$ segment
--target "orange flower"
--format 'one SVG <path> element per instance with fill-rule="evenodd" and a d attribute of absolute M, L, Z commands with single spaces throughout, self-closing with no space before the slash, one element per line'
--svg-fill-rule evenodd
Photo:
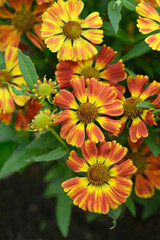
<path fill-rule="evenodd" d="M 126 99 L 124 96 L 121 96 L 122 104 L 123 102 L 123 107 L 124 111 L 123 116 L 121 119 L 122 123 L 123 123 L 120 132 L 122 131 L 124 127 L 127 120 L 128 118 L 131 123 L 131 125 L 129 129 L 129 135 L 132 142 L 135 142 L 142 137 L 146 137 L 148 136 L 148 132 L 147 128 L 145 124 L 146 123 L 150 125 L 157 125 L 154 118 L 154 114 L 152 113 L 152 109 L 146 109 L 142 107 L 136 107 L 137 104 L 144 101 L 145 100 L 149 97 L 155 95 L 160 87 L 160 83 L 158 83 L 155 81 L 148 85 L 144 91 L 143 89 L 145 85 L 148 81 L 149 80 L 148 76 L 136 75 L 136 76 L 135 80 L 132 76 L 129 76 L 127 80 L 128 86 L 128 88 L 132 96 Z"/>
<path fill-rule="evenodd" d="M 13 118 L 15 120 L 14 122 L 14 126 L 16 131 L 20 131 L 25 130 L 23 131 L 29 130 L 29 126 L 30 122 L 39 111 L 42 107 L 38 99 L 33 99 L 32 97 L 23 108 L 21 106 L 21 108 L 17 106 L 17 107 L 14 113 L 12 113 L 0 114 L 0 118 L 1 122 L 3 122 L 8 125 L 9 125 Z"/>
<path fill-rule="evenodd" d="M 56 1 L 54 0 L 36 0 L 37 2 L 37 4 L 42 5 L 40 4 L 47 3 L 54 3 Z"/>
<path fill-rule="evenodd" d="M 21 37 L 24 32 L 30 40 L 34 45 L 42 50 L 42 46 L 44 46 L 43 42 L 41 39 L 40 29 L 41 27 L 41 14 L 45 11 L 48 6 L 48 4 L 44 4 L 40 6 L 36 6 L 34 10 L 32 11 L 31 9 L 33 4 L 33 0 L 17 0 L 19 1 L 12 0 L 8 0 L 8 2 L 13 9 L 13 12 L 11 12 L 5 8 L 4 7 L 0 8 L 0 17 L 6 19 L 10 19 L 11 21 L 10 25 L 2 25 L 1 23 L 0 30 L 0 49 L 4 51 L 7 47 L 9 45 L 13 46 L 18 47 L 20 42 L 20 37 Z M 34 31 L 34 33 L 31 32 Z"/>
<path fill-rule="evenodd" d="M 150 5 L 154 7 L 158 7 L 157 0 L 145 0 L 145 2 L 146 2 Z M 144 0 L 136 0 L 137 3 L 139 3 L 143 1 Z"/>
<path fill-rule="evenodd" d="M 112 117 L 116 116 L 120 116 L 123 112 L 121 101 L 117 100 L 117 92 L 108 84 L 104 84 L 100 82 L 93 78 L 87 79 L 87 88 L 85 88 L 85 82 L 84 77 L 81 77 L 77 79 L 72 79 L 70 82 L 73 88 L 74 92 L 72 93 L 66 90 L 63 90 L 54 97 L 54 104 L 58 106 L 63 108 L 68 109 L 59 114 L 55 119 L 54 123 L 57 124 L 64 122 L 61 126 L 61 137 L 65 139 L 70 144 L 74 146 L 81 147 L 84 142 L 85 138 L 85 126 L 86 128 L 86 132 L 89 139 L 95 142 L 104 141 L 105 138 L 104 135 L 100 129 L 94 122 L 98 122 L 104 129 L 114 134 L 119 130 L 121 126 L 121 122 L 118 120 L 113 120 Z M 76 102 L 75 96 L 78 100 Z"/>
<path fill-rule="evenodd" d="M 6 0 L 0 0 L 0 7 L 2 7 L 4 5 L 5 1 Z"/>
<path fill-rule="evenodd" d="M 144 198 L 149 198 L 153 196 L 154 194 L 154 187 L 158 189 L 160 189 L 160 155 L 156 158 L 151 152 L 151 151 L 146 144 L 142 149 L 140 149 L 142 142 L 143 144 L 143 139 L 141 139 L 135 143 L 131 142 L 128 138 L 128 142 L 131 149 L 131 152 L 126 155 L 126 157 L 131 159 L 132 160 L 134 165 L 136 166 L 137 170 L 135 174 L 135 192 L 137 196 Z"/>
<path fill-rule="evenodd" d="M 47 47 L 53 52 L 58 52 L 57 55 L 58 58 L 64 60 L 71 60 L 73 61 L 87 59 L 92 57 L 92 56 L 97 54 L 97 50 L 92 43 L 97 44 L 101 44 L 103 36 L 103 31 L 99 29 L 102 25 L 102 20 L 99 16 L 99 12 L 94 12 L 89 15 L 85 20 L 79 19 L 79 16 L 85 4 L 80 0 L 69 0 L 67 1 L 59 0 L 53 4 L 42 16 L 43 22 L 41 31 L 46 43 Z"/>
<path fill-rule="evenodd" d="M 21 85 L 22 83 L 26 85 L 26 83 L 23 77 L 19 67 L 17 51 L 19 49 L 9 46 L 8 46 L 6 50 L 4 55 L 5 61 L 5 69 L 0 70 L 0 113 L 10 113 L 14 111 L 15 109 L 15 104 L 19 106 L 24 106 L 30 97 L 22 95 L 16 95 L 12 90 L 11 86 L 14 86 L 17 90 L 21 90 Z"/>
<path fill-rule="evenodd" d="M 108 47 L 104 44 L 103 44 L 101 49 L 96 57 L 91 58 L 87 60 L 72 62 L 74 61 L 60 61 L 60 62 L 57 66 L 57 70 L 55 73 L 57 77 L 57 81 L 60 83 L 59 89 L 71 87 L 70 80 L 77 77 L 84 76 L 85 79 L 93 77 L 98 80 L 99 80 L 105 79 L 110 85 L 114 85 L 118 84 L 116 83 L 125 79 L 125 73 L 124 64 L 122 64 L 122 60 L 120 60 L 116 63 L 115 64 L 111 64 L 112 60 L 113 61 L 117 54 L 112 48 Z"/>
<path fill-rule="evenodd" d="M 127 149 L 123 147 L 114 141 L 112 142 L 104 142 L 100 143 L 97 150 L 96 144 L 91 141 L 86 141 L 81 149 L 84 157 L 84 159 L 79 157 L 75 151 L 71 151 L 67 164 L 70 168 L 76 172 L 82 172 L 86 173 L 84 177 L 77 177 L 67 180 L 62 183 L 62 188 L 63 186 L 65 192 L 68 192 L 68 194 L 73 201 L 74 204 L 77 205 L 84 210 L 88 210 L 91 212 L 107 214 L 109 210 L 109 208 L 116 209 L 120 204 L 124 203 L 131 193 L 132 183 L 130 179 L 131 175 L 135 173 L 136 169 L 133 165 L 131 160 L 127 160 L 120 164 L 121 159 L 126 155 Z"/>
<path fill-rule="evenodd" d="M 160 28 L 160 16 L 156 9 L 145 2 L 143 1 L 141 2 L 140 2 L 136 8 L 137 13 L 140 15 L 138 20 L 136 21 L 138 22 L 137 27 L 140 29 L 138 30 L 144 34 L 148 34 L 151 33 L 156 30 L 159 30 Z M 160 51 L 160 33 L 156 33 L 149 36 L 145 39 L 145 42 L 154 50 Z M 160 7 L 160 0 L 156 0 L 159 7 Z"/>

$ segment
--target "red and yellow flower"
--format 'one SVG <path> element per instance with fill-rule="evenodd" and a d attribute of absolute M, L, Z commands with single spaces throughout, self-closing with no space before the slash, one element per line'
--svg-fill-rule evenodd
<path fill-rule="evenodd" d="M 40 4 L 47 3 L 54 3 L 56 1 L 54 0 L 36 0 L 37 2 L 37 4 L 42 5 Z"/>
<path fill-rule="evenodd" d="M 160 156 L 159 154 L 156 158 L 146 144 L 141 150 L 141 146 L 143 142 L 143 138 L 135 143 L 131 142 L 129 138 L 128 141 L 131 150 L 132 151 L 128 153 L 125 158 L 130 158 L 133 162 L 134 166 L 136 166 L 137 170 L 135 174 L 135 192 L 137 196 L 144 198 L 149 198 L 153 196 L 154 194 L 154 188 L 160 189 Z"/>
<path fill-rule="evenodd" d="M 62 183 L 64 190 L 70 197 L 70 198 L 74 200 L 73 203 L 84 210 L 88 210 L 91 212 L 107 214 L 109 210 L 109 208 L 116 209 L 120 204 L 124 203 L 129 196 L 131 192 L 132 188 L 132 182 L 130 178 L 133 173 L 135 173 L 136 169 L 133 165 L 132 161 L 129 159 L 120 164 L 121 159 L 125 156 L 127 152 L 127 148 L 122 147 L 119 143 L 114 142 L 103 142 L 99 144 L 98 149 L 95 143 L 91 141 L 86 141 L 81 149 L 84 157 L 84 159 L 79 157 L 75 151 L 71 151 L 67 164 L 70 168 L 76 172 L 83 172 L 87 174 L 83 177 L 77 177 L 67 180 Z"/>
<path fill-rule="evenodd" d="M 44 46 L 40 32 L 40 31 L 42 20 L 41 16 L 48 6 L 48 4 L 44 4 L 40 6 L 38 5 L 36 6 L 34 10 L 32 10 L 33 4 L 33 0 L 20 0 L 16 1 L 12 0 L 8 0 L 8 2 L 13 9 L 13 11 L 9 11 L 7 8 L 3 7 L 0 10 L 0 17 L 2 18 L 11 20 L 10 24 L 6 25 L 1 24 L 0 29 L 0 48 L 1 50 L 5 50 L 8 45 L 18 47 L 20 43 L 20 37 L 25 33 L 29 39 L 34 45 L 42 50 L 43 45 Z"/>
<path fill-rule="evenodd" d="M 154 32 L 152 31 L 159 30 L 160 28 L 160 16 L 156 9 L 150 5 L 143 1 L 141 2 L 140 2 L 136 8 L 137 13 L 140 15 L 138 20 L 136 21 L 138 22 L 137 27 L 138 27 L 140 32 L 144 34 L 148 34 Z M 160 33 L 154 33 L 156 34 L 152 34 L 145 39 L 145 42 L 154 50 L 160 51 Z M 160 8 L 160 0 L 156 0 L 157 3 Z"/>
<path fill-rule="evenodd" d="M 59 86 L 60 89 L 65 88 L 71 87 L 70 80 L 77 77 L 84 76 L 85 79 L 93 77 L 98 80 L 99 80 L 105 79 L 110 85 L 114 85 L 118 84 L 116 83 L 125 79 L 125 70 L 124 65 L 120 59 L 116 64 L 111 64 L 112 60 L 113 61 L 117 54 L 117 52 L 112 49 L 113 48 L 108 47 L 104 44 L 103 44 L 101 49 L 96 57 L 93 57 L 87 60 L 78 61 L 74 62 L 69 60 L 64 61 L 60 61 L 58 65 L 57 66 L 57 70 L 55 73 L 57 77 L 57 81 L 58 81 L 60 85 Z"/>
<path fill-rule="evenodd" d="M 61 128 L 61 137 L 65 139 L 70 144 L 74 146 L 80 147 L 83 145 L 85 138 L 85 126 L 86 128 L 86 133 L 89 139 L 95 142 L 104 141 L 105 138 L 103 133 L 99 127 L 94 123 L 95 121 L 99 123 L 102 128 L 116 135 L 121 126 L 121 121 L 112 119 L 112 117 L 119 116 L 123 113 L 123 109 L 121 101 L 117 100 L 117 92 L 108 84 L 104 84 L 98 81 L 94 78 L 87 79 L 87 88 L 85 88 L 85 83 L 84 76 L 76 79 L 72 79 L 70 82 L 73 89 L 73 93 L 66 90 L 63 90 L 54 97 L 54 104 L 60 107 L 67 109 L 58 115 L 54 120 L 54 124 L 58 124 L 62 123 Z"/>
<path fill-rule="evenodd" d="M 97 54 L 97 50 L 93 44 L 101 44 L 103 36 L 103 31 L 99 29 L 102 25 L 102 20 L 98 12 L 94 12 L 89 15 L 85 20 L 79 19 L 79 16 L 85 4 L 80 0 L 70 0 L 66 1 L 60 0 L 56 4 L 56 2 L 42 15 L 43 22 L 41 31 L 46 43 L 47 47 L 53 52 L 58 52 L 57 55 L 58 59 L 75 61 L 80 60 L 84 60 L 88 59 Z"/>
<path fill-rule="evenodd" d="M 0 121 L 5 123 L 5 124 L 9 125 L 12 120 L 13 118 L 14 120 L 14 126 L 16 131 L 23 131 L 21 130 L 28 131 L 29 129 L 29 125 L 31 120 L 32 120 L 42 107 L 38 99 L 35 99 L 31 98 L 24 107 L 20 107 L 16 106 L 16 110 L 12 113 L 0 114 Z"/>
<path fill-rule="evenodd" d="M 157 0 L 145 0 L 145 2 L 146 2 L 150 5 L 157 8 L 158 7 Z M 143 1 L 144 0 L 136 0 L 137 3 L 139 3 Z"/>
<path fill-rule="evenodd" d="M 143 89 L 145 85 L 148 81 L 149 80 L 148 76 L 136 75 L 135 79 L 131 76 L 129 76 L 127 80 L 128 86 L 128 88 L 132 96 L 126 99 L 122 94 L 121 98 L 123 105 L 124 113 L 122 119 L 121 117 L 122 127 L 120 131 L 121 132 L 122 131 L 124 127 L 127 120 L 129 120 L 129 123 L 131 123 L 131 125 L 129 129 L 129 135 L 132 142 L 135 142 L 142 137 L 147 137 L 148 135 L 148 131 L 145 123 L 149 124 L 150 125 L 157 125 L 154 118 L 154 114 L 152 112 L 153 109 L 146 109 L 142 107 L 136 107 L 137 104 L 144 101 L 145 100 L 149 97 L 155 95 L 160 87 L 160 83 L 156 82 L 155 80 L 147 86 L 145 90 L 143 90 Z"/>
<path fill-rule="evenodd" d="M 14 111 L 15 109 L 15 104 L 19 106 L 24 106 L 30 97 L 22 95 L 16 95 L 12 90 L 11 86 L 15 87 L 17 90 L 21 90 L 21 85 L 22 83 L 26 85 L 26 83 L 23 77 L 19 67 L 17 51 L 18 49 L 14 47 L 8 46 L 6 50 L 4 55 L 5 61 L 5 69 L 0 70 L 0 113 L 10 113 Z"/>
<path fill-rule="evenodd" d="M 0 7 L 2 7 L 4 5 L 5 1 L 6 0 L 0 0 Z"/>

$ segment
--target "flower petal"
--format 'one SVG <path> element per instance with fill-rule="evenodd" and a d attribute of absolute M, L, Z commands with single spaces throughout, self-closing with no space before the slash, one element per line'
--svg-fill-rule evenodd
<path fill-rule="evenodd" d="M 122 64 L 122 60 L 119 60 L 118 62 L 109 66 L 104 70 L 100 73 L 100 77 L 104 79 L 108 80 L 115 84 L 120 81 L 124 80 L 126 77 L 125 71 L 124 64 Z"/>
<path fill-rule="evenodd" d="M 135 79 L 131 76 L 130 75 L 127 79 L 128 88 L 130 92 L 133 97 L 137 97 L 141 96 L 143 89 L 144 85 L 148 82 L 149 79 L 148 76 L 138 75 L 136 75 Z"/>
<path fill-rule="evenodd" d="M 160 51 L 160 33 L 156 33 L 158 34 L 154 34 L 146 38 L 145 41 L 148 45 L 149 43 L 149 47 L 150 47 L 154 50 Z"/>
<path fill-rule="evenodd" d="M 112 51 L 114 50 L 110 47 L 108 47 L 104 44 L 103 44 L 96 58 L 95 64 L 95 68 L 98 70 L 101 70 L 105 68 L 112 62 L 115 57 L 116 57 L 117 53 L 116 51 Z"/>
<path fill-rule="evenodd" d="M 97 54 L 98 51 L 97 50 L 91 43 L 84 39 L 80 37 L 76 39 L 74 39 L 73 44 L 73 50 L 74 54 L 73 54 L 74 56 L 72 60 L 73 61 L 82 60 L 86 60 L 90 58 L 92 58 L 92 56 Z"/>
<path fill-rule="evenodd" d="M 50 37 L 48 37 L 45 39 L 45 43 L 50 50 L 50 51 L 55 52 L 56 52 L 61 49 L 62 45 L 65 40 L 66 36 L 62 34 L 58 35 L 54 35 Z"/>
<path fill-rule="evenodd" d="M 84 157 L 89 164 L 95 164 L 97 162 L 98 152 L 96 145 L 93 141 L 87 140 L 87 142 L 86 140 L 81 148 L 81 152 L 82 151 Z"/>
<path fill-rule="evenodd" d="M 137 117 L 135 118 L 134 118 L 129 130 L 129 135 L 132 142 L 138 142 L 136 141 L 142 137 L 147 137 L 148 135 L 148 131 L 146 126 L 144 122 L 138 117 Z"/>
<path fill-rule="evenodd" d="M 68 143 L 73 146 L 80 147 L 83 145 L 85 138 L 85 133 L 84 124 L 80 122 L 80 123 L 73 127 L 69 132 L 67 137 L 66 138 L 67 143 Z"/>
<path fill-rule="evenodd" d="M 147 34 L 151 32 L 159 29 L 159 24 L 152 20 L 151 19 L 139 17 L 140 18 L 136 21 L 138 22 L 137 27 L 138 27 L 140 32 L 144 34 Z"/>
<path fill-rule="evenodd" d="M 63 108 L 68 108 L 77 109 L 78 107 L 78 105 L 73 94 L 70 92 L 66 90 L 61 90 L 61 92 L 57 94 L 54 98 L 54 101 L 55 105 L 59 106 Z"/>
<path fill-rule="evenodd" d="M 119 130 L 121 126 L 121 124 L 120 120 L 114 120 L 105 116 L 100 116 L 96 118 L 96 120 L 103 128 L 109 132 L 111 132 L 113 134 L 117 134 L 117 133 Z"/>
<path fill-rule="evenodd" d="M 73 88 L 74 92 L 75 95 L 78 100 L 82 103 L 86 103 L 87 101 L 87 92 L 85 86 L 85 81 L 83 75 L 82 77 L 74 79 L 71 80 L 70 83 Z"/>
<path fill-rule="evenodd" d="M 71 39 L 69 39 L 67 38 L 63 43 L 57 54 L 57 58 L 63 60 L 71 60 L 73 57 L 73 50 L 72 43 Z"/>
<path fill-rule="evenodd" d="M 68 0 L 67 5 L 66 3 L 66 8 L 71 19 L 73 21 L 77 20 L 78 15 L 79 16 L 83 9 L 84 5 L 84 3 L 82 1 L 78 0 Z"/>
<path fill-rule="evenodd" d="M 99 44 L 102 43 L 103 34 L 103 30 L 97 29 L 90 29 L 86 30 L 83 30 L 81 34 L 88 40 L 95 44 Z"/>
<path fill-rule="evenodd" d="M 154 195 L 154 188 L 152 184 L 150 183 L 148 179 L 147 179 L 142 175 L 137 175 L 135 181 L 135 192 L 137 196 L 144 198 L 148 198 Z"/>
<path fill-rule="evenodd" d="M 98 126 L 97 126 L 92 122 L 88 124 L 87 123 L 86 132 L 89 139 L 90 140 L 96 143 L 104 141 L 105 138 L 103 133 Z"/>
<path fill-rule="evenodd" d="M 71 151 L 70 154 L 68 161 L 67 159 L 67 164 L 73 171 L 78 172 L 87 172 L 87 171 L 89 167 L 85 160 L 79 157 L 75 151 Z"/>
<path fill-rule="evenodd" d="M 90 14 L 85 18 L 84 22 L 82 22 L 81 27 L 84 28 L 97 28 L 101 27 L 103 22 L 102 21 L 101 17 L 99 16 L 99 12 L 94 12 Z"/>
<path fill-rule="evenodd" d="M 157 21 L 160 22 L 160 17 L 158 13 L 155 9 L 156 8 L 154 8 L 145 2 L 143 1 L 141 1 L 136 8 L 137 13 L 144 17 L 148 18 L 149 16 L 149 18 Z"/>
<path fill-rule="evenodd" d="M 149 84 L 142 94 L 141 97 L 142 100 L 144 100 L 149 97 L 155 95 L 160 88 L 160 83 L 159 83 L 154 80 L 153 82 Z"/>

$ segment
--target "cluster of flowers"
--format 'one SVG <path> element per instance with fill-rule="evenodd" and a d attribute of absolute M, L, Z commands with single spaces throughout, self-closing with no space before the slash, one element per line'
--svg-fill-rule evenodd
<path fill-rule="evenodd" d="M 141 146 L 144 138 L 148 136 L 148 130 L 146 125 L 157 125 L 153 111 L 154 110 L 136 106 L 153 95 L 151 102 L 160 109 L 160 83 L 154 81 L 148 85 L 149 77 L 138 75 L 134 78 L 126 75 L 122 60 L 112 63 L 118 53 L 104 43 L 98 53 L 96 44 L 101 44 L 103 40 L 103 30 L 99 29 L 102 25 L 102 20 L 98 12 L 91 13 L 83 20 L 79 18 L 85 4 L 80 0 L 58 0 L 58 2 L 37 0 L 37 6 L 31 12 L 33 1 L 25 0 L 14 1 L 8 0 L 8 2 L 13 9 L 14 13 L 4 7 L 0 7 L 0 17 L 11 19 L 11 25 L 0 25 L 0 48 L 4 53 L 6 66 L 0 70 L 0 120 L 9 124 L 16 108 L 16 116 L 15 125 L 17 130 L 28 128 L 31 118 L 32 122 L 30 128 L 34 131 L 43 131 L 57 124 L 61 124 L 60 136 L 69 144 L 81 149 L 84 158 L 79 157 L 75 151 L 71 151 L 66 164 L 76 172 L 84 172 L 83 177 L 76 177 L 62 182 L 62 187 L 80 208 L 93 212 L 107 214 L 110 208 L 116 209 L 121 204 L 125 202 L 132 190 L 132 177 L 134 173 L 135 193 L 140 197 L 147 198 L 154 195 L 154 187 L 160 189 L 160 156 L 155 157 L 147 146 Z M 44 76 L 43 82 L 38 81 L 30 95 L 16 95 L 12 88 L 21 89 L 21 84 L 26 84 L 19 68 L 17 50 L 20 45 L 20 38 L 25 32 L 31 42 L 41 49 L 45 46 L 53 52 L 57 52 L 58 63 L 55 74 L 57 78 L 58 85 L 49 78 L 49 82 Z M 137 11 L 141 16 L 138 21 L 138 26 L 142 33 L 149 33 L 159 28 L 160 16 L 152 6 L 142 0 L 137 7 Z M 124 130 L 125 124 L 129 127 L 128 149 L 113 141 L 105 141 L 106 134 L 118 136 Z M 160 50 L 159 42 L 160 36 L 156 34 L 145 39 L 153 49 Z M 49 109 L 42 109 L 44 99 L 52 104 L 56 111 L 60 106 L 61 112 L 53 112 Z M 128 90 L 118 83 L 127 79 Z M 130 92 L 130 97 L 125 96 L 125 90 Z M 155 2 L 160 5 L 160 0 Z M 0 1 L 2 6 L 5 1 Z"/>

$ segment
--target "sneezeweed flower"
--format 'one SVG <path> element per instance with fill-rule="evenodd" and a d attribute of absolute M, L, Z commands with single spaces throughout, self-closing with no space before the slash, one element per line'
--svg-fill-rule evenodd
<path fill-rule="evenodd" d="M 146 144 L 141 150 L 141 146 L 143 142 L 143 138 L 135 143 L 131 142 L 129 138 L 128 141 L 129 145 L 131 149 L 131 151 L 124 157 L 126 158 L 130 158 L 133 162 L 134 166 L 136 166 L 137 170 L 135 174 L 135 191 L 136 195 L 142 198 L 149 198 L 153 196 L 154 194 L 154 188 L 160 189 L 160 155 L 156 158 Z"/>
<path fill-rule="evenodd" d="M 35 116 L 33 120 L 32 118 L 32 123 L 30 125 L 30 130 L 34 131 L 38 131 L 41 132 L 48 129 L 48 128 L 50 128 L 48 127 L 53 125 L 53 120 L 55 116 L 54 113 L 53 115 L 49 109 L 45 109 L 44 111 L 40 111 L 40 113 Z"/>
<path fill-rule="evenodd" d="M 148 34 L 154 32 L 152 31 L 159 30 L 160 28 L 160 16 L 156 9 L 145 2 L 143 0 L 141 3 L 140 2 L 136 8 L 137 13 L 140 15 L 138 20 L 136 21 L 138 22 L 137 27 L 138 27 L 140 32 L 144 34 Z M 145 39 L 145 42 L 154 50 L 160 51 L 160 33 L 156 33 L 149 36 Z M 160 7 L 160 0 L 158 0 L 156 1 L 159 7 Z"/>
<path fill-rule="evenodd" d="M 121 126 L 121 121 L 112 119 L 112 118 L 116 116 L 120 116 L 123 112 L 121 101 L 117 100 L 117 92 L 108 84 L 104 84 L 98 81 L 94 78 L 86 79 L 87 87 L 85 87 L 85 81 L 83 76 L 79 78 L 71 80 L 71 84 L 73 88 L 73 93 L 66 90 L 63 90 L 54 97 L 54 104 L 58 106 L 66 109 L 55 118 L 54 124 L 58 124 L 62 123 L 60 133 L 62 138 L 66 139 L 67 143 L 80 148 L 83 144 L 85 139 L 85 130 L 89 139 L 95 142 L 104 141 L 104 135 L 100 128 L 94 123 L 97 122 L 101 125 L 102 128 L 116 135 Z"/>
<path fill-rule="evenodd" d="M 16 131 L 28 131 L 29 129 L 29 125 L 31 120 L 32 120 L 42 107 L 38 99 L 33 99 L 32 97 L 26 104 L 24 107 L 20 107 L 16 106 L 16 110 L 14 112 L 10 113 L 2 114 L 1 112 L 0 117 L 0 121 L 3 122 L 7 125 L 9 125 L 14 118 L 14 127 Z"/>
<path fill-rule="evenodd" d="M 152 6 L 157 8 L 158 7 L 157 0 L 145 0 L 145 2 Z M 139 3 L 143 1 L 144 0 L 136 0 L 137 3 Z"/>
<path fill-rule="evenodd" d="M 101 44 L 103 36 L 103 31 L 99 29 L 102 25 L 102 20 L 98 12 L 94 12 L 89 15 L 85 20 L 79 19 L 79 16 L 85 4 L 80 0 L 70 0 L 66 1 L 60 0 L 56 4 L 56 2 L 42 15 L 43 22 L 41 31 L 46 43 L 47 47 L 53 52 L 57 52 L 58 59 L 67 60 L 71 60 L 73 61 L 91 58 L 92 56 L 97 54 L 97 50 L 93 44 Z"/>
<path fill-rule="evenodd" d="M 115 141 L 111 142 L 103 142 L 99 144 L 97 149 L 96 144 L 91 141 L 86 141 L 81 149 L 84 157 L 84 159 L 79 157 L 75 151 L 71 151 L 67 164 L 73 171 L 78 172 L 84 172 L 86 176 L 82 177 L 77 177 L 67 180 L 62 183 L 64 190 L 70 197 L 70 198 L 74 200 L 73 203 L 84 210 L 88 210 L 91 212 L 107 214 L 109 210 L 109 208 L 116 209 L 120 204 L 124 203 L 129 196 L 131 192 L 132 188 L 132 182 L 130 178 L 133 173 L 135 173 L 136 169 L 133 165 L 131 160 L 129 159 L 120 164 L 122 158 L 126 155 L 127 149 L 123 147 Z"/>
<path fill-rule="evenodd" d="M 58 81 L 60 85 L 59 87 L 60 89 L 65 88 L 67 88 L 71 86 L 70 81 L 71 79 L 76 78 L 82 76 L 84 76 L 85 79 L 93 77 L 98 80 L 104 80 L 110 84 L 113 85 L 118 84 L 116 83 L 125 79 L 125 70 L 124 65 L 120 59 L 116 64 L 112 64 L 112 62 L 118 53 L 112 49 L 113 48 L 107 47 L 104 43 L 101 48 L 101 49 L 96 57 L 93 57 L 87 60 L 78 61 L 74 62 L 69 60 L 64 61 L 60 61 L 60 62 L 57 66 L 57 70 L 55 73 L 57 77 L 57 81 Z"/>
<path fill-rule="evenodd" d="M 54 3 L 56 1 L 54 0 L 36 0 L 37 2 L 37 4 L 42 5 L 40 4 L 47 3 Z"/>
<path fill-rule="evenodd" d="M 33 6 L 33 0 L 20 0 L 16 1 L 12 0 L 8 0 L 8 2 L 13 9 L 13 11 L 11 12 L 3 6 L 0 10 L 0 17 L 5 19 L 9 19 L 11 20 L 10 24 L 6 25 L 1 24 L 0 29 L 0 48 L 1 50 L 5 50 L 8 45 L 18 47 L 20 43 L 20 39 L 24 32 L 26 34 L 29 39 L 34 45 L 42 50 L 43 45 L 44 46 L 40 32 L 40 31 L 42 20 L 41 16 L 48 6 L 48 4 L 44 4 L 41 6 L 36 6 L 34 10 L 32 10 Z"/>
<path fill-rule="evenodd" d="M 156 94 L 157 94 L 157 92 L 160 87 L 160 83 L 157 83 L 155 80 L 147 86 L 145 90 L 143 90 L 143 89 L 145 85 L 148 81 L 149 80 L 148 76 L 136 75 L 135 79 L 131 76 L 129 76 L 127 80 L 128 86 L 128 88 L 132 96 L 126 99 L 123 95 L 121 99 L 122 100 L 123 106 L 124 111 L 123 116 L 121 119 L 122 125 L 122 127 L 120 131 L 122 131 L 124 127 L 127 120 L 129 120 L 129 123 L 131 123 L 131 125 L 129 129 L 129 135 L 132 142 L 135 142 L 142 137 L 147 137 L 148 135 L 148 131 L 145 123 L 149 124 L 150 125 L 157 125 L 154 118 L 154 114 L 152 112 L 153 109 L 146 109 L 142 107 L 136 107 L 137 104 Z"/>
<path fill-rule="evenodd" d="M 5 1 L 6 0 L 0 0 L 0 7 L 2 7 L 4 5 Z"/>
<path fill-rule="evenodd" d="M 44 75 L 43 81 L 42 83 L 39 79 L 37 82 L 37 84 L 34 84 L 35 88 L 34 90 L 33 88 L 33 92 L 34 92 L 36 97 L 39 97 L 37 98 L 43 101 L 46 97 L 49 100 L 51 100 L 51 95 L 56 93 L 58 91 L 55 88 L 56 84 L 57 83 L 51 80 L 53 79 L 49 79 L 48 82 L 46 78 Z"/>
<path fill-rule="evenodd" d="M 4 54 L 5 62 L 5 69 L 0 69 L 0 113 L 10 113 L 14 111 L 15 109 L 15 104 L 19 106 L 24 106 L 30 97 L 23 95 L 16 95 L 12 90 L 11 86 L 14 86 L 17 90 L 21 90 L 21 85 L 22 83 L 26 85 L 26 83 L 23 77 L 19 67 L 17 51 L 18 49 L 14 47 L 8 46 Z"/>

